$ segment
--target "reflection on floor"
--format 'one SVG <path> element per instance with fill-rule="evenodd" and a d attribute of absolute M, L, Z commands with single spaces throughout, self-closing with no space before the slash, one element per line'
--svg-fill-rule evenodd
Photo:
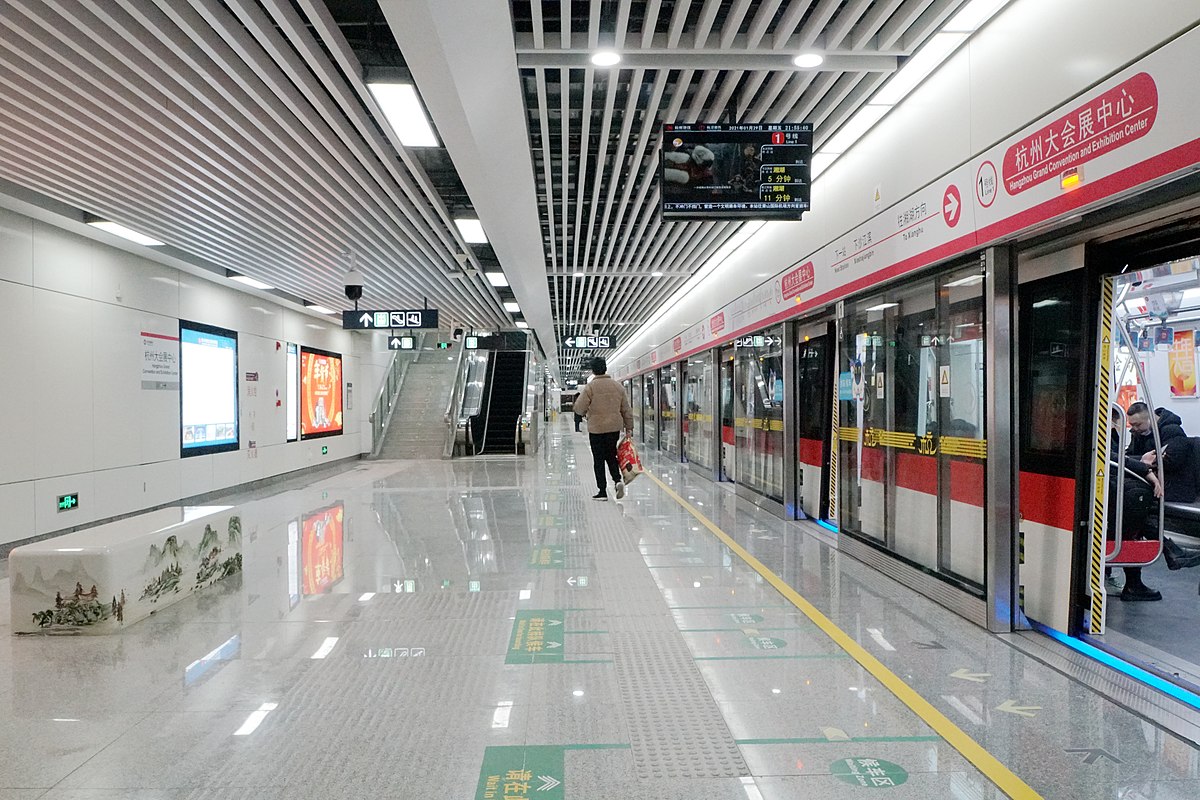
<path fill-rule="evenodd" d="M 31 798 L 436 798 L 713 798 L 720 800 L 859 797 L 868 789 L 887 788 L 891 798 L 1001 798 L 994 784 L 647 477 L 634 482 L 624 502 L 594 503 L 586 435 L 572 433 L 569 417 L 557 421 L 546 448 L 535 457 L 361 464 L 303 487 L 243 500 L 245 567 L 240 581 L 212 587 L 110 637 L 8 636 L 7 581 L 0 580 L 0 800 Z M 836 538 L 813 525 L 781 522 L 681 467 L 645 453 L 652 471 L 1046 798 L 1200 798 L 1198 750 L 836 551 Z"/>
<path fill-rule="evenodd" d="M 1162 559 L 1144 570 L 1143 579 L 1147 585 L 1160 591 L 1164 599 L 1154 602 L 1123 602 L 1111 596 L 1108 605 L 1107 622 L 1110 633 L 1104 638 L 1107 644 L 1171 674 L 1176 674 L 1200 687 L 1200 594 L 1198 590 L 1200 567 L 1169 572 Z"/>

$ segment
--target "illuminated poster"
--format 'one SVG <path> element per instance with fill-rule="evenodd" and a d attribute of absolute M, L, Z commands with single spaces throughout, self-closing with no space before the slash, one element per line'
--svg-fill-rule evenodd
<path fill-rule="evenodd" d="M 202 324 L 180 321 L 179 356 L 181 423 L 181 456 L 187 456 L 236 450 L 239 446 L 238 415 L 238 365 L 237 332 Z"/>
<path fill-rule="evenodd" d="M 301 438 L 309 438 L 341 434 L 343 425 L 342 359 L 340 355 L 301 347 L 300 356 L 301 394 Z"/>
<path fill-rule="evenodd" d="M 286 357 L 286 379 L 285 383 L 286 399 L 286 438 L 289 443 L 299 439 L 299 411 L 300 407 L 299 390 L 299 350 L 296 344 L 288 343 Z"/>
<path fill-rule="evenodd" d="M 1193 398 L 1197 397 L 1197 388 L 1195 354 L 1195 339 L 1191 330 L 1173 332 L 1173 341 L 1168 352 L 1168 365 L 1172 397 Z"/>
<path fill-rule="evenodd" d="M 302 526 L 302 589 L 305 596 L 326 592 L 343 577 L 343 537 L 344 507 L 339 504 L 323 510 L 304 515 Z"/>

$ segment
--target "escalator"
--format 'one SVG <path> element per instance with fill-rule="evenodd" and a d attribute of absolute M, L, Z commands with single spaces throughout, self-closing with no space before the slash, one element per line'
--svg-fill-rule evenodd
<path fill-rule="evenodd" d="M 476 447 L 476 454 L 502 454 L 511 455 L 517 452 L 518 429 L 524 410 L 526 387 L 526 352 L 498 351 L 493 354 L 489 364 L 485 390 L 486 404 L 481 413 L 474 416 L 471 421 L 473 437 Z"/>

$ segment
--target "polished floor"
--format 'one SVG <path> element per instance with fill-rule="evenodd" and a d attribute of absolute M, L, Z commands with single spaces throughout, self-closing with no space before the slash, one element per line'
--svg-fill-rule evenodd
<path fill-rule="evenodd" d="M 994 770 L 980 771 L 909 706 L 713 533 L 697 513 L 725 532 L 961 731 L 1034 790 L 1025 797 L 1171 800 L 1200 797 L 1200 751 L 836 551 L 836 538 L 814 525 L 781 522 L 681 467 L 648 457 L 653 475 L 637 479 L 623 502 L 595 503 L 585 434 L 573 434 L 569 417 L 557 421 L 541 454 L 527 458 L 362 463 L 302 486 L 238 498 L 244 512 L 245 573 L 109 637 L 8 636 L 7 580 L 0 580 L 0 799 L 182 798 L 495 798 L 780 800 L 784 798 L 962 798 L 1002 798 Z"/>

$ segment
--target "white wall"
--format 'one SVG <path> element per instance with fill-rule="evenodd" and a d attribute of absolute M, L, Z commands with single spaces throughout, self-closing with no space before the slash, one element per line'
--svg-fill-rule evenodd
<path fill-rule="evenodd" d="M 0 209 L 0 492 L 0 505 L 6 512 L 0 527 L 1 544 L 358 454 L 370 449 L 371 430 L 366 420 L 390 356 L 380 338 L 341 331 L 338 321 L 319 319 L 129 253 L 8 210 Z M 237 330 L 239 341 L 241 450 L 181 459 L 179 390 L 143 390 L 141 331 L 178 336 L 180 318 Z M 344 414 L 344 435 L 296 443 L 285 442 L 285 365 L 287 341 L 342 353 L 345 382 L 354 384 L 353 407 Z M 79 492 L 80 508 L 61 514 L 56 509 L 57 495 Z M 260 374 L 257 383 L 243 380 L 247 371 Z"/>
<path fill-rule="evenodd" d="M 813 184 L 812 210 L 799 222 L 770 222 L 702 281 L 689 283 L 685 296 L 668 301 L 669 310 L 653 324 L 645 327 L 609 361 L 614 373 L 623 374 L 637 359 L 707 318 L 729 302 L 733 286 L 748 294 L 762 288 L 770 295 L 773 277 L 878 214 L 873 195 L 876 186 L 882 191 L 881 209 L 907 197 L 1200 21 L 1200 4 L 1175 0 L 1143 0 L 1133 10 L 1125 0 L 1016 0 L 973 38 Z"/>

